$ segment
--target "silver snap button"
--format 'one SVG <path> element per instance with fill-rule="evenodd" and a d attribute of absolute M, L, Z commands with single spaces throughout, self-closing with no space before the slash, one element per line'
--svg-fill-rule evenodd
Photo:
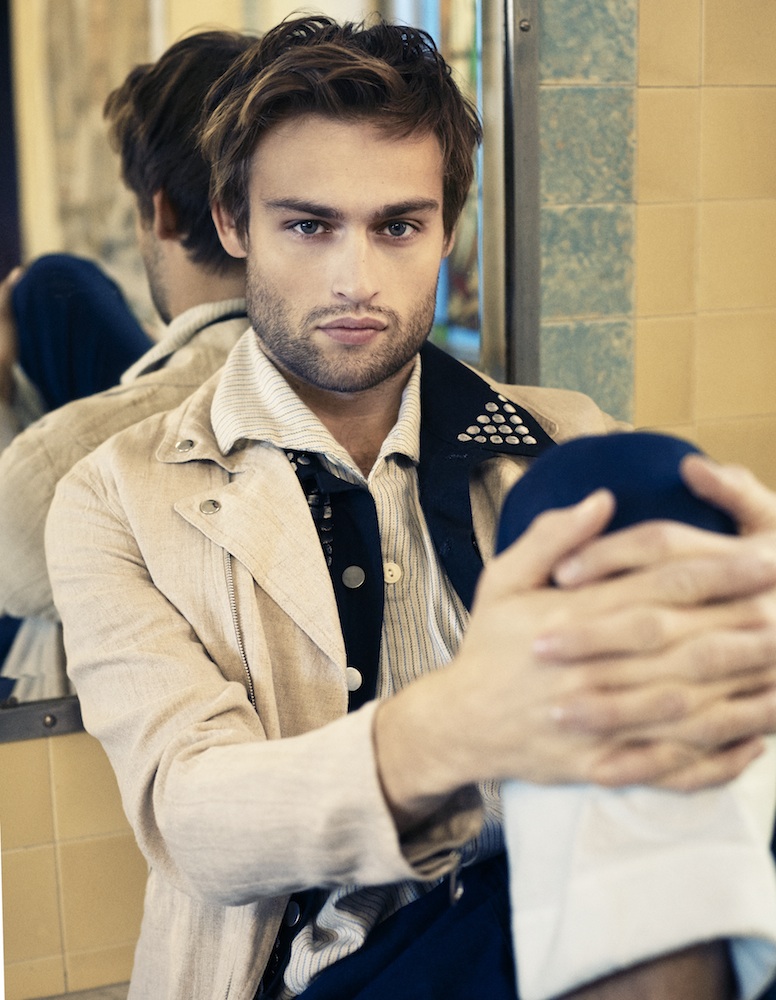
<path fill-rule="evenodd" d="M 299 903 L 292 899 L 288 904 L 284 916 L 284 922 L 287 927 L 293 927 L 298 924 L 301 917 L 301 908 Z"/>
<path fill-rule="evenodd" d="M 221 503 L 214 499 L 207 499 L 209 500 L 202 501 L 199 508 L 202 513 L 209 515 L 218 512 L 221 508 Z"/>
<path fill-rule="evenodd" d="M 357 589 L 362 586 L 366 578 L 365 572 L 361 567 L 353 565 L 346 568 L 342 574 L 342 581 L 347 588 L 352 589 Z"/>
<path fill-rule="evenodd" d="M 397 564 L 393 562 L 386 562 L 384 565 L 384 579 L 386 583 L 393 584 L 398 583 L 403 574 L 402 568 Z"/>
<path fill-rule="evenodd" d="M 349 665 L 346 669 L 346 681 L 348 692 L 354 692 L 359 690 L 363 683 L 363 678 L 361 672 L 356 668 Z"/>
<path fill-rule="evenodd" d="M 194 441 L 189 439 L 183 439 L 178 441 L 175 445 L 175 449 L 179 452 L 187 452 L 193 449 L 194 445 Z"/>

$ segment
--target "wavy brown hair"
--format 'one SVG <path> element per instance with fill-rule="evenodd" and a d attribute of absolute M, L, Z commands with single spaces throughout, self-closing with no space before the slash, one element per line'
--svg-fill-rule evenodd
<path fill-rule="evenodd" d="M 315 113 L 346 121 L 366 120 L 393 137 L 434 134 L 440 143 L 444 165 L 443 226 L 448 237 L 454 229 L 474 176 L 473 153 L 483 134 L 474 105 L 462 94 L 431 37 L 421 30 L 381 21 L 369 27 L 350 22 L 340 25 L 328 18 L 315 16 L 286 20 L 259 39 L 230 68 L 208 94 L 203 116 L 202 150 L 211 167 L 211 200 L 219 202 L 233 219 L 241 239 L 247 239 L 249 216 L 249 178 L 252 156 L 262 136 L 277 123 L 302 114 Z"/>
<path fill-rule="evenodd" d="M 211 217 L 209 203 L 210 169 L 199 147 L 199 125 L 202 108 L 207 92 L 238 56 L 247 51 L 256 38 L 230 31 L 206 31 L 190 35 L 175 43 L 154 63 L 135 66 L 121 85 L 109 94 L 104 105 L 104 116 L 109 123 L 109 138 L 114 149 L 120 156 L 122 180 L 136 197 L 141 218 L 147 225 L 153 217 L 153 195 L 162 188 L 175 212 L 182 243 L 193 261 L 218 271 L 234 266 L 234 261 L 222 248 Z"/>

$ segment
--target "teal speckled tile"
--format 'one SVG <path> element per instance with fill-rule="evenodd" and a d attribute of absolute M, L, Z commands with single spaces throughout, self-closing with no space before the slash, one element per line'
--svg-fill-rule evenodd
<path fill-rule="evenodd" d="M 542 201 L 547 204 L 632 202 L 633 186 L 635 136 L 634 117 L 634 95 L 632 87 L 543 87 L 540 91 L 540 128 Z"/>
<path fill-rule="evenodd" d="M 542 321 L 573 317 L 611 317 L 631 314 L 633 305 L 633 273 L 634 211 L 632 206 L 603 206 L 546 207 L 541 210 L 542 304 Z"/>
<path fill-rule="evenodd" d="M 602 83 L 634 83 L 636 78 L 637 0 L 540 0 L 540 78 L 545 81 L 582 81 Z"/>
<path fill-rule="evenodd" d="M 632 420 L 633 370 L 633 326 L 631 320 L 575 322 L 542 325 L 540 336 L 541 383 L 546 386 L 576 389 L 592 397 L 601 408 L 616 418 L 628 421 Z"/>

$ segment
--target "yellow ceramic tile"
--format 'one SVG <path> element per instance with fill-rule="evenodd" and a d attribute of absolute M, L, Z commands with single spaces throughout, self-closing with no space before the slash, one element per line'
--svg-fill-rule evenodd
<path fill-rule="evenodd" d="M 700 206 L 700 227 L 698 309 L 710 312 L 733 309 L 768 309 L 776 306 L 776 199 L 753 201 L 702 202 Z"/>
<path fill-rule="evenodd" d="M 146 877 L 146 865 L 130 834 L 66 842 L 59 845 L 65 949 L 68 954 L 108 948 L 134 943 L 138 935 Z"/>
<path fill-rule="evenodd" d="M 637 98 L 637 202 L 687 202 L 695 200 L 698 194 L 698 170 L 700 146 L 700 90 L 696 88 L 657 88 L 639 90 Z"/>
<path fill-rule="evenodd" d="M 47 846 L 11 851 L 3 854 L 3 911 L 5 942 L 5 954 L 7 962 L 19 962 L 61 955 L 62 949 L 59 916 L 54 846 Z"/>
<path fill-rule="evenodd" d="M 6 1000 L 29 1000 L 29 998 L 48 997 L 64 993 L 65 987 L 64 961 L 61 956 L 16 963 L 6 963 L 5 970 Z"/>
<path fill-rule="evenodd" d="M 99 987 L 128 981 L 131 973 L 134 953 L 134 942 L 133 944 L 90 952 L 71 953 L 66 956 L 67 979 L 70 991 L 90 990 Z"/>
<path fill-rule="evenodd" d="M 638 80 L 641 86 L 691 86 L 699 83 L 701 59 L 701 0 L 642 0 L 639 4 L 639 48 L 638 52 L 639 74 Z"/>
<path fill-rule="evenodd" d="M 667 317 L 638 320 L 636 324 L 634 408 L 634 422 L 638 427 L 689 423 L 692 419 L 692 379 L 695 326 L 693 317 Z"/>
<path fill-rule="evenodd" d="M 3 777 L 0 793 L 0 823 L 3 850 L 53 842 L 53 827 L 50 780 L 46 739 L 38 739 L 0 744 L 0 773 Z"/>
<path fill-rule="evenodd" d="M 707 84 L 776 84 L 776 59 L 774 55 L 774 40 L 776 36 L 776 4 L 771 0 L 717 0 L 704 0 L 703 82 Z"/>
<path fill-rule="evenodd" d="M 696 351 L 696 411 L 698 419 L 733 417 L 751 415 L 776 414 L 776 312 L 750 312 L 703 314 L 698 318 L 698 333 Z"/>
<path fill-rule="evenodd" d="M 772 448 L 776 433 L 776 416 L 772 417 L 743 418 L 715 421 L 704 421 L 698 425 L 697 441 L 700 447 L 718 461 L 731 462 L 747 466 L 772 489 L 776 489 L 776 449 Z"/>
<path fill-rule="evenodd" d="M 122 809 L 116 780 L 107 758 L 98 741 L 84 732 L 64 735 L 50 741 L 53 796 L 57 835 L 59 839 L 65 839 L 111 833 L 129 833 L 129 826 Z"/>
<path fill-rule="evenodd" d="M 637 206 L 636 271 L 636 315 L 641 316 L 667 315 L 689 313 L 695 311 L 696 239 L 697 208 L 692 204 L 673 205 L 641 205 Z"/>
<path fill-rule="evenodd" d="M 706 87 L 704 91 L 701 121 L 701 197 L 705 199 L 740 199 L 776 198 L 776 87 Z"/>

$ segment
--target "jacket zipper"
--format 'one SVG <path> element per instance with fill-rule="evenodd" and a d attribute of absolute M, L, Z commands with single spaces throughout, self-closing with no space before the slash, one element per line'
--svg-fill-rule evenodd
<path fill-rule="evenodd" d="M 237 610 L 231 555 L 228 551 L 224 550 L 226 577 L 228 596 L 237 644 L 246 678 L 248 692 L 250 701 L 255 712 L 257 709 L 254 686 L 250 672 Z"/>

